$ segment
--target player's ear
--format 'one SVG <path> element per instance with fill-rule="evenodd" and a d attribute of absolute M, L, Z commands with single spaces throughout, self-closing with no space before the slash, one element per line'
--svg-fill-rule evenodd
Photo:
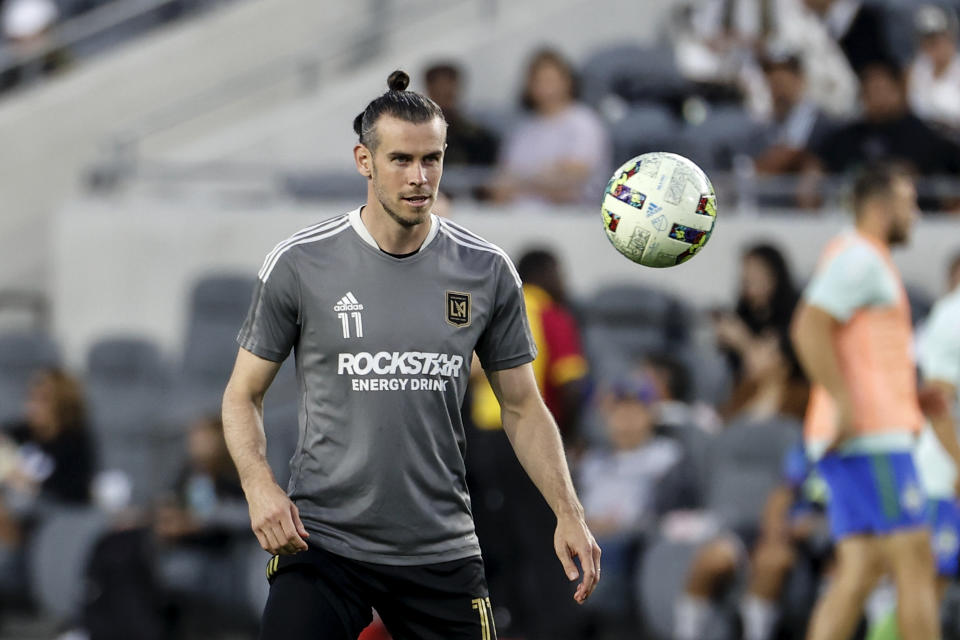
<path fill-rule="evenodd" d="M 372 152 L 364 145 L 358 143 L 354 148 L 354 156 L 357 170 L 360 174 L 369 179 L 372 175 Z"/>

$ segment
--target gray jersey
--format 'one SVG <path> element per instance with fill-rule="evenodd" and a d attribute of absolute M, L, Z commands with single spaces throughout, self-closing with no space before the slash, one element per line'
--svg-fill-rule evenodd
<path fill-rule="evenodd" d="M 536 351 L 525 312 L 519 276 L 502 250 L 455 224 L 432 215 L 430 232 L 418 254 L 398 259 L 379 250 L 356 210 L 295 233 L 271 252 L 262 266 L 249 313 L 237 339 L 243 348 L 263 358 L 281 362 L 294 347 L 301 395 L 299 443 L 291 462 L 289 492 L 314 543 L 340 555 L 365 561 L 396 565 L 443 562 L 479 554 L 465 479 L 463 426 L 460 413 L 474 349 L 486 371 L 510 368 L 533 361 Z"/>

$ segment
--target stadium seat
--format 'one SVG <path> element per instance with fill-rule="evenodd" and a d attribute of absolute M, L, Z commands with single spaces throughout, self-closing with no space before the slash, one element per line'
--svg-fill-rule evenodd
<path fill-rule="evenodd" d="M 360 200 L 366 195 L 366 183 L 361 176 L 354 171 L 317 171 L 305 172 L 287 174 L 284 178 L 283 183 L 284 190 L 296 199 L 309 200 L 319 199 Z"/>
<path fill-rule="evenodd" d="M 41 368 L 60 365 L 59 349 L 52 339 L 43 331 L 13 331 L 0 335 L 0 423 L 12 420 L 21 416 L 31 374 Z"/>
<path fill-rule="evenodd" d="M 630 107 L 622 117 L 611 123 L 610 132 L 616 165 L 645 152 L 660 151 L 667 151 L 689 156 L 690 150 L 688 142 L 682 135 L 681 123 L 666 107 L 656 104 L 643 104 Z"/>
<path fill-rule="evenodd" d="M 668 343 L 674 348 L 683 348 L 689 336 L 690 315 L 688 309 L 673 297 L 659 290 L 636 285 L 615 285 L 601 290 L 578 304 L 585 350 L 599 379 L 623 374 L 638 360 L 650 353 L 662 351 Z"/>
<path fill-rule="evenodd" d="M 753 527 L 759 521 L 769 493 L 779 484 L 782 476 L 782 461 L 787 450 L 799 440 L 801 430 L 799 423 L 794 418 L 776 417 L 762 422 L 744 420 L 736 421 L 727 427 L 714 441 L 710 454 L 710 466 L 707 499 L 707 506 L 727 529 L 740 529 Z"/>
<path fill-rule="evenodd" d="M 166 383 L 166 369 L 157 346 L 147 338 L 129 337 L 115 337 L 101 339 L 92 345 L 88 353 L 86 370 L 88 378 L 124 385 L 139 384 L 147 385 L 162 384 Z"/>
<path fill-rule="evenodd" d="M 44 613 L 64 621 L 75 619 L 81 605 L 85 586 L 85 573 L 90 552 L 97 540 L 108 527 L 107 516 L 94 508 L 75 508 L 57 507 L 47 512 L 29 543 L 27 562 L 30 582 L 38 605 Z"/>
<path fill-rule="evenodd" d="M 740 106 L 718 106 L 710 109 L 706 118 L 702 123 L 688 126 L 684 129 L 682 136 L 687 146 L 688 156 L 706 171 L 732 168 L 734 156 L 743 154 L 750 155 L 762 150 L 764 126 L 752 119 L 748 112 Z"/>
<path fill-rule="evenodd" d="M 174 429 L 183 428 L 192 420 L 203 414 L 219 412 L 222 395 L 239 348 L 235 340 L 247 312 L 252 295 L 254 281 L 246 276 L 226 275 L 212 275 L 197 281 L 192 294 L 182 363 L 175 378 L 165 422 Z"/>
<path fill-rule="evenodd" d="M 679 351 L 678 357 L 690 373 L 693 400 L 703 402 L 713 406 L 722 406 L 729 398 L 733 385 L 732 373 L 725 357 L 712 345 L 690 345 Z"/>
<path fill-rule="evenodd" d="M 697 544 L 660 539 L 655 542 L 643 553 L 637 575 L 637 590 L 638 606 L 643 624 L 650 635 L 657 640 L 672 640 L 674 630 L 674 612 L 675 602 L 683 590 L 687 573 L 697 548 Z M 709 632 L 702 640 L 730 640 L 728 624 L 712 624 L 708 626 Z"/>
<path fill-rule="evenodd" d="M 134 503 L 146 504 L 161 487 L 164 476 L 160 471 L 158 460 L 165 446 L 161 429 L 169 377 L 168 371 L 155 344 L 145 339 L 133 337 L 114 337 L 101 340 L 94 344 L 88 353 L 86 382 L 92 429 L 97 442 L 98 466 L 106 470 L 118 470 L 124 472 L 132 483 Z"/>
<path fill-rule="evenodd" d="M 581 94 L 584 101 L 595 106 L 611 95 L 617 96 L 631 103 L 654 102 L 675 99 L 688 92 L 689 84 L 678 70 L 672 47 L 649 46 L 645 47 L 630 43 L 620 43 L 606 46 L 591 53 L 581 66 L 582 87 Z"/>

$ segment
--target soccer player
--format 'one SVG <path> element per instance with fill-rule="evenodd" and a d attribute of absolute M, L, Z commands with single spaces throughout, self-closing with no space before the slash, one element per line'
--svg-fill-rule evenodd
<path fill-rule="evenodd" d="M 925 520 L 925 500 L 912 459 L 913 442 L 923 423 L 911 353 L 912 331 L 907 297 L 889 249 L 907 242 L 917 213 L 917 194 L 909 174 L 891 165 L 877 165 L 866 168 L 853 184 L 852 195 L 856 230 L 842 234 L 828 245 L 796 315 L 792 332 L 796 351 L 813 387 L 805 425 L 805 443 L 830 491 L 828 513 L 836 546 L 837 567 L 828 589 L 817 604 L 808 633 L 808 640 L 848 640 L 857 624 L 864 602 L 878 578 L 889 570 L 898 592 L 898 624 L 903 640 L 935 640 L 939 638 L 932 555 Z"/>
<path fill-rule="evenodd" d="M 504 428 L 521 463 L 556 514 L 554 548 L 570 581 L 582 577 L 573 597 L 585 602 L 599 579 L 600 550 L 587 526 L 570 478 L 558 430 L 539 395 L 530 363 L 535 356 L 517 271 L 501 249 L 461 227 L 430 213 L 442 172 L 446 126 L 439 106 L 417 93 L 405 91 L 409 77 L 400 70 L 390 75 L 387 92 L 372 101 L 353 123 L 359 140 L 353 151 L 357 169 L 368 181 L 366 205 L 301 231 L 277 245 L 264 262 L 248 315 L 238 337 L 240 351 L 222 402 L 226 437 L 248 501 L 252 527 L 262 547 L 274 555 L 267 568 L 271 586 L 262 621 L 261 638 L 354 640 L 369 622 L 374 607 L 395 640 L 490 640 L 496 636 L 465 480 L 463 427 L 460 410 L 466 388 L 472 352 L 476 351 L 502 407 Z M 266 460 L 261 401 L 281 363 L 294 348 L 301 395 L 299 447 L 291 461 L 292 476 L 286 492 L 276 484 Z"/>
<path fill-rule="evenodd" d="M 958 424 L 954 410 L 960 397 L 960 302 L 960 254 L 951 263 L 949 280 L 950 292 L 932 308 L 919 348 L 919 365 L 926 385 L 941 396 L 944 401 L 940 411 L 930 414 L 930 427 L 922 433 L 915 455 L 918 472 L 928 498 L 929 522 L 932 532 L 934 554 L 937 562 L 938 592 L 941 598 L 950 579 L 956 576 L 958 571 L 958 547 L 960 543 L 960 509 L 957 504 L 960 481 L 957 471 L 960 466 L 960 446 L 957 439 Z"/>

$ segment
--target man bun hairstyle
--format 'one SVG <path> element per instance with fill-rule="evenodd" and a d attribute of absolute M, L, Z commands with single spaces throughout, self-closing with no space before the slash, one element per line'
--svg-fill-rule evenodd
<path fill-rule="evenodd" d="M 429 98 L 416 92 L 406 90 L 410 81 L 410 76 L 402 70 L 395 70 L 388 77 L 387 82 L 388 90 L 370 102 L 363 111 L 354 119 L 353 128 L 359 138 L 359 142 L 373 150 L 378 142 L 375 133 L 375 125 L 381 116 L 386 115 L 416 124 L 428 122 L 435 118 L 439 118 L 445 123 L 442 111 L 438 105 Z"/>

